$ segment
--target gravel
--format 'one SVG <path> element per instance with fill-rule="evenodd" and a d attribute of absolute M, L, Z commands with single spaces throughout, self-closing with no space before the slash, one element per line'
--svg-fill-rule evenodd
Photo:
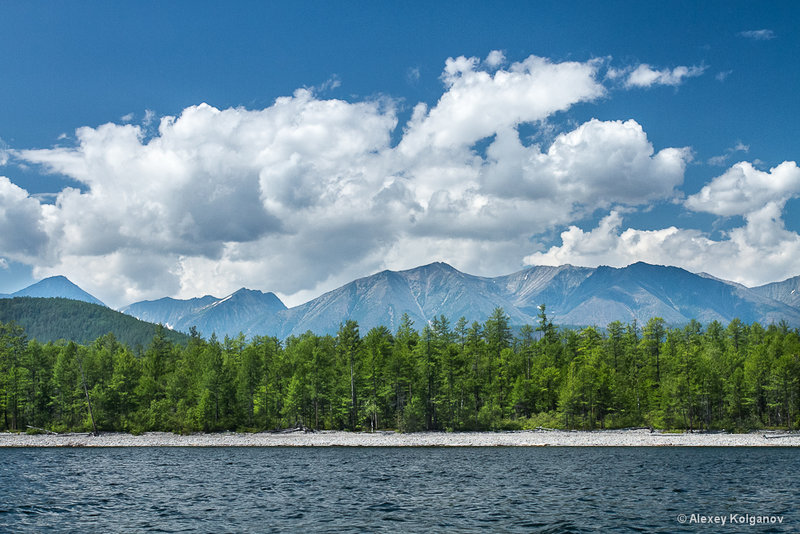
<path fill-rule="evenodd" d="M 400 446 L 423 447 L 547 446 L 794 446 L 800 446 L 800 433 L 762 431 L 743 434 L 715 433 L 665 433 L 643 429 L 632 430 L 576 431 L 542 430 L 507 432 L 438 432 L 398 433 L 389 431 L 372 433 L 331 431 L 268 433 L 222 433 L 179 435 L 170 433 L 152 432 L 136 435 L 120 433 L 102 433 L 97 436 L 73 433 L 53 435 L 49 434 L 0 433 L 0 447 L 249 447 L 290 446 L 396 447 Z"/>

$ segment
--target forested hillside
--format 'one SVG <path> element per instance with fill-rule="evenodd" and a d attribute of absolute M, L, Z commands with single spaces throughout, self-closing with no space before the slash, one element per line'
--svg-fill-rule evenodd
<path fill-rule="evenodd" d="M 88 343 L 108 333 L 113 333 L 119 341 L 133 348 L 148 346 L 155 335 L 156 325 L 142 321 L 100 305 L 64 298 L 48 298 L 17 297 L 6 299 L 0 299 L 0 322 L 13 322 L 23 327 L 28 337 L 43 342 L 63 340 Z M 180 332 L 166 331 L 165 335 L 171 342 L 187 344 L 188 336 Z"/>
<path fill-rule="evenodd" d="M 166 329 L 159 328 L 141 357 L 109 334 L 85 345 L 42 343 L 28 339 L 21 328 L 8 324 L 0 325 L 0 430 L 25 429 L 27 425 L 60 431 L 91 429 L 87 396 L 98 430 L 157 431 L 263 430 L 302 425 L 318 429 L 479 430 L 535 428 L 540 426 L 588 429 L 645 426 L 673 429 L 715 429 L 742 430 L 768 427 L 797 428 L 800 422 L 800 335 L 785 325 L 744 324 L 736 319 L 725 327 L 714 321 L 704 327 L 695 320 L 681 328 L 667 328 L 662 318 L 653 318 L 644 325 L 612 323 L 605 329 L 557 329 L 541 309 L 537 326 L 527 326 L 514 335 L 504 310 L 498 308 L 485 323 L 450 322 L 443 315 L 418 331 L 407 316 L 395 332 L 379 326 L 362 335 L 356 322 L 346 321 L 335 336 L 308 333 L 281 341 L 273 337 L 206 339 L 194 334 L 185 347 L 169 341 Z"/>

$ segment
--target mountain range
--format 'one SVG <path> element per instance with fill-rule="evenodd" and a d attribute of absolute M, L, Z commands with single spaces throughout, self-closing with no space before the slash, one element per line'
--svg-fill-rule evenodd
<path fill-rule="evenodd" d="M 208 295 L 202 297 L 185 300 L 180 300 L 167 297 L 152 301 L 141 301 L 122 308 L 120 311 L 144 321 L 163 324 L 169 328 L 186 332 L 193 326 L 204 335 L 209 335 L 214 332 L 221 336 L 228 335 L 235 335 L 244 330 L 243 326 L 252 322 L 254 317 L 273 316 L 276 312 L 288 310 L 276 294 L 243 288 L 224 298 L 219 298 Z"/>
<path fill-rule="evenodd" d="M 194 325 L 202 335 L 274 335 L 281 338 L 310 331 L 319 334 L 335 334 L 342 321 L 356 319 L 363 333 L 380 324 L 396 330 L 404 313 L 408 314 L 418 329 L 442 314 L 453 322 L 463 316 L 469 321 L 485 321 L 496 307 L 503 307 L 514 325 L 537 324 L 540 304 L 545 304 L 548 316 L 556 324 L 567 326 L 604 326 L 613 321 L 644 323 L 657 315 L 670 324 L 683 324 L 694 318 L 704 324 L 716 320 L 725 324 L 737 317 L 744 322 L 777 323 L 785 320 L 790 326 L 800 326 L 800 276 L 754 288 L 673 267 L 636 263 L 623 268 L 559 266 L 533 266 L 505 276 L 483 277 L 464 273 L 445 263 L 439 262 L 403 271 L 383 271 L 354 281 L 294 308 L 287 308 L 275 294 L 243 288 L 224 298 L 207 296 L 185 300 L 167 298 L 130 304 L 119 311 L 145 321 L 161 324 L 186 333 Z M 54 296 L 99 302 L 63 277 L 53 277 L 9 296 Z"/>

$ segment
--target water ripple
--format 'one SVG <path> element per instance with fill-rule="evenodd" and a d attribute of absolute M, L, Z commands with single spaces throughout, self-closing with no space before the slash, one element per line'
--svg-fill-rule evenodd
<path fill-rule="evenodd" d="M 800 530 L 800 498 L 795 490 L 796 449 L 525 448 L 457 449 L 418 448 L 152 448 L 123 449 L 6 449 L 0 451 L 0 532 L 190 532 L 505 532 L 578 533 L 602 531 L 631 532 L 692 532 L 699 525 L 681 525 L 676 518 L 681 514 L 756 514 L 783 515 L 784 523 L 763 528 L 759 532 L 788 532 Z M 753 531 L 748 524 L 739 531 Z"/>

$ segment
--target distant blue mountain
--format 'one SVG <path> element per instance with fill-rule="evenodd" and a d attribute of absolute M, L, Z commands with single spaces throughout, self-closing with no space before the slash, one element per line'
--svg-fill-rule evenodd
<path fill-rule="evenodd" d="M 201 297 L 183 300 L 166 297 L 156 300 L 138 302 L 122 308 L 118 311 L 131 315 L 141 320 L 158 324 L 162 324 L 168 328 L 187 331 L 190 326 L 196 326 L 190 318 L 194 316 L 212 304 L 220 301 L 222 299 L 209 295 Z"/>
<path fill-rule="evenodd" d="M 172 329 L 187 332 L 194 326 L 198 332 L 207 337 L 214 333 L 221 337 L 226 335 L 235 336 L 241 331 L 245 331 L 248 324 L 256 317 L 269 316 L 279 311 L 286 310 L 286 307 L 274 293 L 264 293 L 243 288 L 224 298 L 219 298 L 208 295 L 203 297 L 184 300 L 165 298 L 153 301 L 144 301 L 132 304 L 119 311 L 149 322 L 160 323 Z"/>
<path fill-rule="evenodd" d="M 306 303 L 275 315 L 258 318 L 249 325 L 248 333 L 255 334 L 263 332 L 282 337 L 301 334 L 309 330 L 318 333 L 336 333 L 340 324 L 349 319 L 357 320 L 363 333 L 380 324 L 396 331 L 404 314 L 408 314 L 419 330 L 434 318 L 443 315 L 453 322 L 462 316 L 472 320 L 485 320 L 496 307 L 503 307 L 516 325 L 531 321 L 529 314 L 518 311 L 507 293 L 493 279 L 470 275 L 459 271 L 444 263 L 434 263 L 406 271 L 385 271 L 351 282 Z"/>
<path fill-rule="evenodd" d="M 653 265 L 640 262 L 623 268 L 559 266 L 533 266 L 509 275 L 491 278 L 466 274 L 444 263 L 435 263 L 403 271 L 384 271 L 356 280 L 289 310 L 273 294 L 242 290 L 224 299 L 209 297 L 180 301 L 169 299 L 134 304 L 122 310 L 143 320 L 163 323 L 185 332 L 193 324 L 205 335 L 235 335 L 240 331 L 248 335 L 274 335 L 282 338 L 310 331 L 319 334 L 335 334 L 341 323 L 349 319 L 355 319 L 364 333 L 374 326 L 385 325 L 393 331 L 399 326 L 403 314 L 408 314 L 418 330 L 442 314 L 454 324 L 462 315 L 469 322 L 486 320 L 497 306 L 503 308 L 515 325 L 537 324 L 540 304 L 545 304 L 548 316 L 557 324 L 575 326 L 604 326 L 613 321 L 644 323 L 652 317 L 662 317 L 668 324 L 684 324 L 694 318 L 704 324 L 716 320 L 724 324 L 738 318 L 745 322 L 776 323 L 783 320 L 794 326 L 800 326 L 800 309 L 788 303 L 800 289 L 800 277 L 779 287 L 750 288 L 708 276 L 695 274 L 679 268 Z"/>
<path fill-rule="evenodd" d="M 624 268 L 599 267 L 578 286 L 564 294 L 563 300 L 555 300 L 552 304 L 554 322 L 579 325 L 593 324 L 604 326 L 615 320 L 645 322 L 653 317 L 661 317 L 669 324 L 682 324 L 694 319 L 705 324 L 715 320 L 725 324 L 736 318 L 748 323 L 755 322 L 766 324 L 785 320 L 800 326 L 800 310 L 763 296 L 752 290 L 741 285 L 698 275 L 676 267 L 660 266 L 639 262 Z"/>
<path fill-rule="evenodd" d="M 9 295 L 0 295 L 0 298 L 27 297 L 49 298 L 53 297 L 57 297 L 86 302 L 105 306 L 105 304 L 73 283 L 64 276 L 53 276 L 42 280 L 30 286 Z"/>
<path fill-rule="evenodd" d="M 793 307 L 800 308 L 800 276 L 796 276 L 783 281 L 772 283 L 753 288 L 753 291 L 763 296 L 776 300 Z"/>

